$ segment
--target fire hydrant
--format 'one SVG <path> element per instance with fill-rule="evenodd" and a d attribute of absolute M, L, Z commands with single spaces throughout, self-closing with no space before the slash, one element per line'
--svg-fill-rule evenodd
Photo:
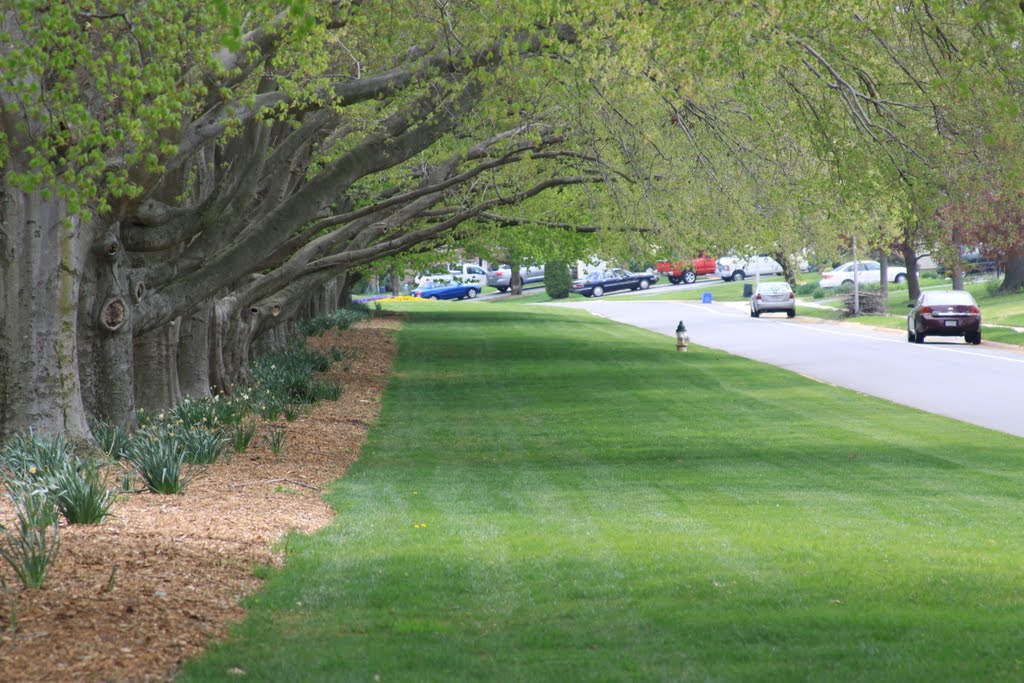
<path fill-rule="evenodd" d="M 677 351 L 686 352 L 689 342 L 689 337 L 686 333 L 686 327 L 681 319 L 676 329 Z"/>

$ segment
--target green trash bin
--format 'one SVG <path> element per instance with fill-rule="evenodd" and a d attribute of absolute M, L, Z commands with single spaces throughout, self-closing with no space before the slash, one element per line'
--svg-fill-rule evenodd
<path fill-rule="evenodd" d="M 744 283 L 743 288 L 743 297 L 749 297 L 753 295 L 753 284 L 749 283 Z"/>

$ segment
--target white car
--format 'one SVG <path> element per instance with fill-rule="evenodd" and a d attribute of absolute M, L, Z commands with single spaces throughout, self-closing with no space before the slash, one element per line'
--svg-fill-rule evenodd
<path fill-rule="evenodd" d="M 416 284 L 420 286 L 444 282 L 452 282 L 477 285 L 482 288 L 487 282 L 487 272 L 480 266 L 473 264 L 457 264 L 444 272 L 425 274 L 416 278 Z"/>
<path fill-rule="evenodd" d="M 763 282 L 758 285 L 750 299 L 750 316 L 757 318 L 763 313 L 772 312 L 785 312 L 789 318 L 795 317 L 796 313 L 795 295 L 789 284 L 785 282 Z"/>
<path fill-rule="evenodd" d="M 770 256 L 760 255 L 747 259 L 732 257 L 720 257 L 716 263 L 715 274 L 725 280 L 732 281 L 740 281 L 755 275 L 781 275 L 783 271 L 783 266 Z"/>
<path fill-rule="evenodd" d="M 510 265 L 503 264 L 493 271 L 488 272 L 487 277 L 486 284 L 496 288 L 501 292 L 505 292 L 510 288 L 512 271 Z M 538 266 L 524 266 L 520 267 L 520 272 L 521 282 L 525 285 L 540 282 L 544 282 L 544 265 Z"/>
<path fill-rule="evenodd" d="M 864 261 L 848 262 L 832 270 L 822 273 L 819 286 L 823 288 L 834 288 L 846 284 L 853 284 L 855 277 L 859 284 L 880 284 L 881 273 L 880 265 L 877 261 L 863 260 Z M 902 267 L 888 266 L 887 270 L 888 282 L 902 283 L 907 277 L 906 269 Z"/>

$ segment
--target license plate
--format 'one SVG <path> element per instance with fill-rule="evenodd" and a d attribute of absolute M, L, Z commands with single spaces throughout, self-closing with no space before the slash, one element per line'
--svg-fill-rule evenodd
<path fill-rule="evenodd" d="M 943 322 L 946 327 L 957 327 L 958 325 L 958 321 L 956 320 L 947 320 Z"/>

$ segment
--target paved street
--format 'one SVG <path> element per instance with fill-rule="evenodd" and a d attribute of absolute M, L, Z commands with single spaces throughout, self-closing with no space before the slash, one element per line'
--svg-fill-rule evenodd
<path fill-rule="evenodd" d="M 609 319 L 673 336 L 678 322 L 683 319 L 693 343 L 708 346 L 791 370 L 812 378 L 939 414 L 1024 437 L 1024 411 L 1018 398 L 1024 383 L 1024 352 L 985 342 L 980 346 L 965 345 L 960 338 L 930 339 L 921 345 L 907 343 L 905 333 L 897 330 L 874 330 L 857 326 L 780 316 L 750 317 L 745 304 L 680 302 L 617 301 L 610 299 L 575 301 L 559 305 L 585 309 Z"/>

